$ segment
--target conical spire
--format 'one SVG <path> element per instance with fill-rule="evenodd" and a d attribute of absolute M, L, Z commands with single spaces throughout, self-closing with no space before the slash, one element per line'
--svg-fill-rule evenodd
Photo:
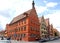
<path fill-rule="evenodd" d="M 33 6 L 35 5 L 34 0 L 32 2 L 32 8 L 36 8 Z"/>
<path fill-rule="evenodd" d="M 44 16 L 42 14 L 42 21 L 44 21 Z"/>

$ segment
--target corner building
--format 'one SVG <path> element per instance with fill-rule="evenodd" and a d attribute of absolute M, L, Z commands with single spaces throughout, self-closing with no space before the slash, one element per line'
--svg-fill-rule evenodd
<path fill-rule="evenodd" d="M 33 0 L 32 5 L 32 9 L 31 9 L 27 11 L 22 14 L 21 14 L 14 18 L 13 19 L 10 23 L 11 24 L 7 24 L 6 27 L 7 33 L 7 37 L 11 37 L 12 40 L 16 40 L 29 41 L 35 41 L 35 40 L 40 38 L 40 26 L 38 17 L 34 6 L 35 4 Z"/>

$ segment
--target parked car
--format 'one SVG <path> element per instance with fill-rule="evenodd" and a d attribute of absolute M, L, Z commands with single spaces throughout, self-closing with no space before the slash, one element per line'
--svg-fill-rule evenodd
<path fill-rule="evenodd" d="M 59 38 L 59 37 L 55 37 L 54 40 L 60 39 Z"/>
<path fill-rule="evenodd" d="M 6 39 L 8 40 L 12 39 L 10 38 L 10 37 Z"/>
<path fill-rule="evenodd" d="M 53 41 L 54 40 L 53 36 L 51 39 L 50 37 L 50 41 Z"/>
<path fill-rule="evenodd" d="M 38 40 L 41 42 L 46 42 L 50 40 L 47 38 L 42 39 Z"/>

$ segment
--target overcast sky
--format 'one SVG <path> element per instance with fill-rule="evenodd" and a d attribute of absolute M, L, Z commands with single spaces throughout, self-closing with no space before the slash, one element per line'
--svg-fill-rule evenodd
<path fill-rule="evenodd" d="M 6 25 L 6 24 L 10 23 L 13 18 L 18 15 L 32 8 L 32 2 L 33 0 L 6 0 L 0 0 L 0 30 L 1 30 L 5 29 Z M 35 7 L 38 15 L 40 18 L 43 14 L 45 18 L 49 18 L 50 20 L 50 24 L 54 24 L 53 25 L 59 32 L 60 30 L 60 0 L 35 0 L 33 1 L 35 1 Z"/>

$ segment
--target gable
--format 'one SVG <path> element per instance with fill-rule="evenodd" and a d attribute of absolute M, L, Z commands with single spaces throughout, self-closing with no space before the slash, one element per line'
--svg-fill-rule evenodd
<path fill-rule="evenodd" d="M 36 8 L 32 9 L 31 13 L 29 14 L 31 19 L 34 20 L 39 21 L 39 20 L 36 10 L 34 9 Z"/>

